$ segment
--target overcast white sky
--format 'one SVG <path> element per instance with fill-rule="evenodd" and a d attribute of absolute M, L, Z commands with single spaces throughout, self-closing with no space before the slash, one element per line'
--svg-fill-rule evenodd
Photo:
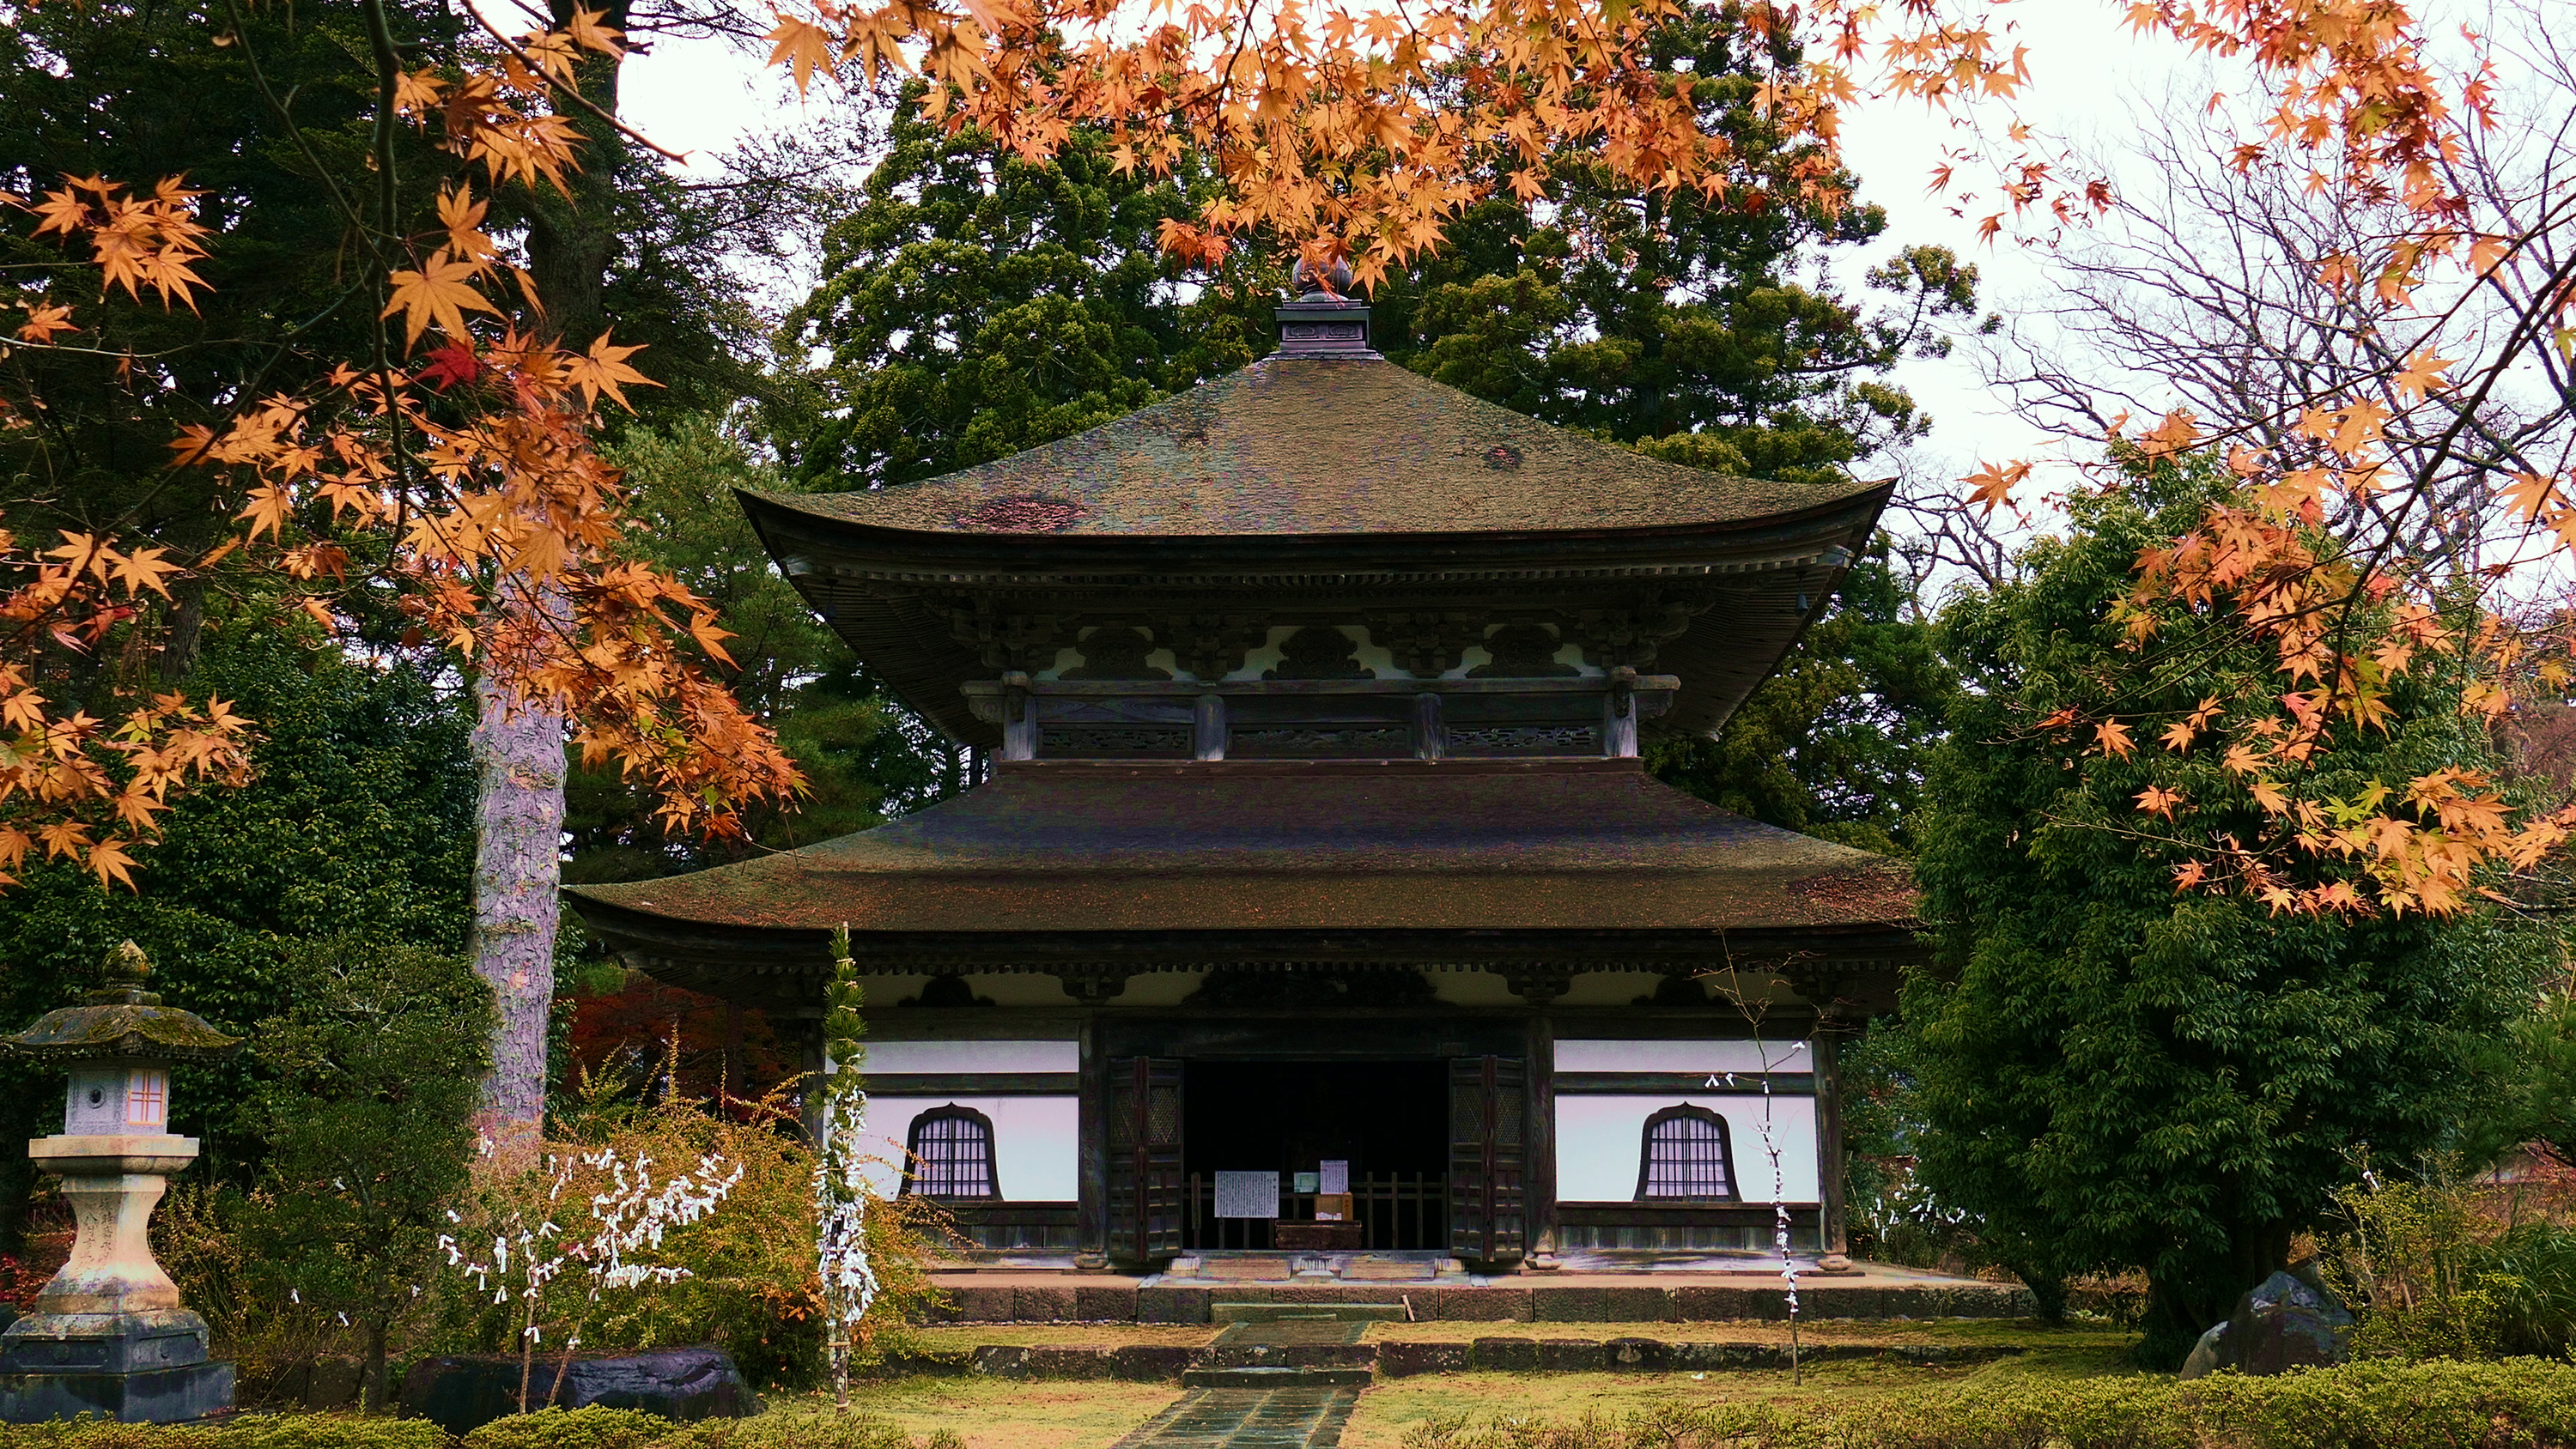
<path fill-rule="evenodd" d="M 2033 87 L 2014 112 L 2047 134 L 2080 141 L 2113 140 L 2132 100 L 2160 90 L 2195 63 L 2169 42 L 2131 36 L 2110 0 L 2024 0 L 1996 5 L 1996 15 L 2030 51 Z M 1992 207 L 1951 216 L 1951 201 L 1926 196 L 1928 177 L 1955 134 L 1920 103 L 1871 102 L 1846 118 L 1845 153 L 1863 183 L 1862 199 L 1887 207 L 1892 226 L 1866 261 L 1872 262 L 1905 244 L 1942 243 L 1981 267 L 1987 306 L 2005 311 L 2047 287 L 2044 249 L 1977 241 L 1973 222 Z M 666 146 L 709 156 L 764 128 L 793 126 L 839 101 L 820 88 L 803 103 L 753 56 L 720 41 L 665 42 L 629 62 L 623 85 L 624 111 L 631 122 Z M 1968 349 L 1949 361 L 1910 361 L 1899 379 L 1934 416 L 1938 426 L 1918 460 L 1936 475 L 1968 472 L 1976 460 L 2040 456 L 2047 440 L 2017 420 L 1982 386 Z M 1854 287 L 1866 262 L 1845 261 L 1841 276 Z"/>

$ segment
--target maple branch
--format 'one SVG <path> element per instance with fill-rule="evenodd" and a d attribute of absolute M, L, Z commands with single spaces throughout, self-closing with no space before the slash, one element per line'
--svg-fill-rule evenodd
<path fill-rule="evenodd" d="M 575 87 L 554 79 L 550 72 L 515 41 L 498 30 L 473 4 L 463 6 L 480 28 L 533 74 L 546 77 L 551 90 L 617 130 L 628 138 L 670 161 L 685 165 L 689 159 L 687 153 L 675 152 L 657 143 L 584 95 Z M 370 0 L 372 5 L 382 0 Z"/>

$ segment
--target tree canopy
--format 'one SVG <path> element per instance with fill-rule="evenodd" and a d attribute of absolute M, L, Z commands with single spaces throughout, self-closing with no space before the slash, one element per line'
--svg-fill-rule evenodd
<path fill-rule="evenodd" d="M 2154 1288 L 2145 1356 L 2168 1367 L 2247 1288 L 2285 1260 L 2291 1234 L 2317 1221 L 2360 1145 L 2396 1165 L 2456 1142 L 2487 1040 L 2526 1007 L 2551 943 L 2492 910 L 2445 916 L 2282 910 L 2247 893 L 2199 888 L 2189 874 L 2196 842 L 2248 834 L 2268 782 L 2188 749 L 2189 734 L 2107 751 L 2064 730 L 2113 699 L 2203 720 L 2271 702 L 2277 658 L 2224 610 L 2160 607 L 2151 654 L 2123 616 L 2139 551 L 2188 528 L 2240 484 L 2205 453 L 2149 461 L 2130 454 L 2129 486 L 2072 500 L 2070 530 L 2033 547 L 2020 582 L 1959 600 L 1942 617 L 1945 645 L 1964 675 L 1932 762 L 1918 867 L 1936 963 L 1908 983 L 1904 1007 L 1921 1118 L 1919 1181 L 1946 1205 L 1979 1215 L 1987 1250 L 2043 1284 L 2092 1270 L 2144 1268 Z M 2380 727 L 2318 741 L 2298 784 L 2317 798 L 2362 800 L 2378 781 L 2491 766 L 2488 736 L 2430 672 L 2393 681 Z M 2327 859 L 2313 867 L 2327 876 L 2370 870 L 2368 861 Z"/>
<path fill-rule="evenodd" d="M 1099 425 L 1250 360 L 1269 347 L 1273 275 L 1246 258 L 1185 284 L 1181 264 L 1161 252 L 1158 229 L 1187 210 L 1200 177 L 1188 170 L 1163 178 L 1120 173 L 1101 132 L 1085 128 L 1044 161 L 1023 160 L 977 130 L 950 132 L 926 112 L 924 88 L 912 85 L 896 99 L 886 155 L 869 174 L 856 207 L 824 227 L 822 280 L 784 325 L 790 349 L 823 348 L 827 357 L 771 427 L 794 477 L 844 488 L 912 482 L 1001 457 Z"/>

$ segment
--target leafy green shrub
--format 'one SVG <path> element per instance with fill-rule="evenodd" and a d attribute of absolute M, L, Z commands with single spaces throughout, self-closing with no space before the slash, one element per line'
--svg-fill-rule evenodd
<path fill-rule="evenodd" d="M 719 1112 L 704 1102 L 668 1093 L 652 1102 L 637 1101 L 631 1083 L 585 1072 L 557 1106 L 545 1152 L 573 1156 L 608 1151 L 629 1162 L 647 1156 L 664 1171 L 709 1159 L 741 1172 L 720 1207 L 689 1222 L 671 1225 L 649 1252 L 652 1264 L 684 1270 L 677 1280 L 603 1292 L 595 1304 L 568 1288 L 541 1316 L 541 1353 L 563 1352 L 575 1337 L 584 1351 L 614 1351 L 710 1342 L 726 1351 L 755 1387 L 811 1388 L 824 1378 L 824 1317 L 818 1289 L 812 1153 L 784 1087 L 757 1101 L 727 1098 Z M 870 1204 L 867 1245 L 883 1287 L 862 1330 L 866 1361 L 912 1347 L 908 1326 L 943 1296 L 926 1271 L 936 1245 L 950 1236 L 936 1204 L 916 1198 Z M 420 1347 L 436 1351 L 518 1351 L 520 1328 L 474 1276 L 441 1275 L 441 1327 Z M 487 1170 L 478 1186 L 484 1203 L 466 1216 L 469 1226 L 492 1219 L 502 1198 L 527 1186 Z M 489 1225 L 455 1230 L 460 1239 L 490 1241 Z M 668 1083 L 679 1050 L 675 1041 L 657 1081 Z"/>
<path fill-rule="evenodd" d="M 2379 1181 L 2364 1165 L 2364 1183 L 2339 1190 L 2333 1198 L 2349 1229 L 2334 1236 L 2325 1269 L 2331 1286 L 2360 1316 L 2354 1343 L 2357 1354 L 2409 1357 L 2492 1357 L 2498 1344 L 2498 1287 L 2484 1270 L 2486 1228 L 2471 1188 L 2438 1166 L 2419 1181 Z"/>
<path fill-rule="evenodd" d="M 475 1136 L 472 1122 L 493 1019 L 492 991 L 463 960 L 346 935 L 326 942 L 298 943 L 284 952 L 288 968 L 301 985 L 289 1010 L 260 1024 L 253 1049 L 274 1074 L 256 1098 L 270 1154 L 261 1190 L 244 1200 L 240 1221 L 248 1286 L 274 1306 L 284 1301 L 348 1324 L 358 1341 L 365 1403 L 388 1403 L 388 1340 L 415 1308 L 438 1261 L 447 1207 L 467 1186 Z"/>
<path fill-rule="evenodd" d="M 2541 1221 L 2511 1227 L 2481 1251 L 2481 1269 L 2492 1297 L 2492 1330 L 2502 1353 L 2565 1359 L 2576 1340 L 2576 1226 Z"/>

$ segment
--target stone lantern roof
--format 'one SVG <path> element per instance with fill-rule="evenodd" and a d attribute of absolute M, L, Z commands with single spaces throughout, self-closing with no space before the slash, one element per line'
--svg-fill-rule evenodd
<path fill-rule="evenodd" d="M 108 954 L 103 987 L 87 994 L 83 1005 L 51 1011 L 26 1030 L 0 1040 L 14 1052 L 44 1062 L 62 1065 L 130 1059 L 159 1060 L 212 1060 L 230 1056 L 242 1046 L 242 1039 L 226 1036 L 194 1013 L 163 1005 L 161 995 L 142 989 L 152 967 L 142 950 L 129 939 Z"/>

